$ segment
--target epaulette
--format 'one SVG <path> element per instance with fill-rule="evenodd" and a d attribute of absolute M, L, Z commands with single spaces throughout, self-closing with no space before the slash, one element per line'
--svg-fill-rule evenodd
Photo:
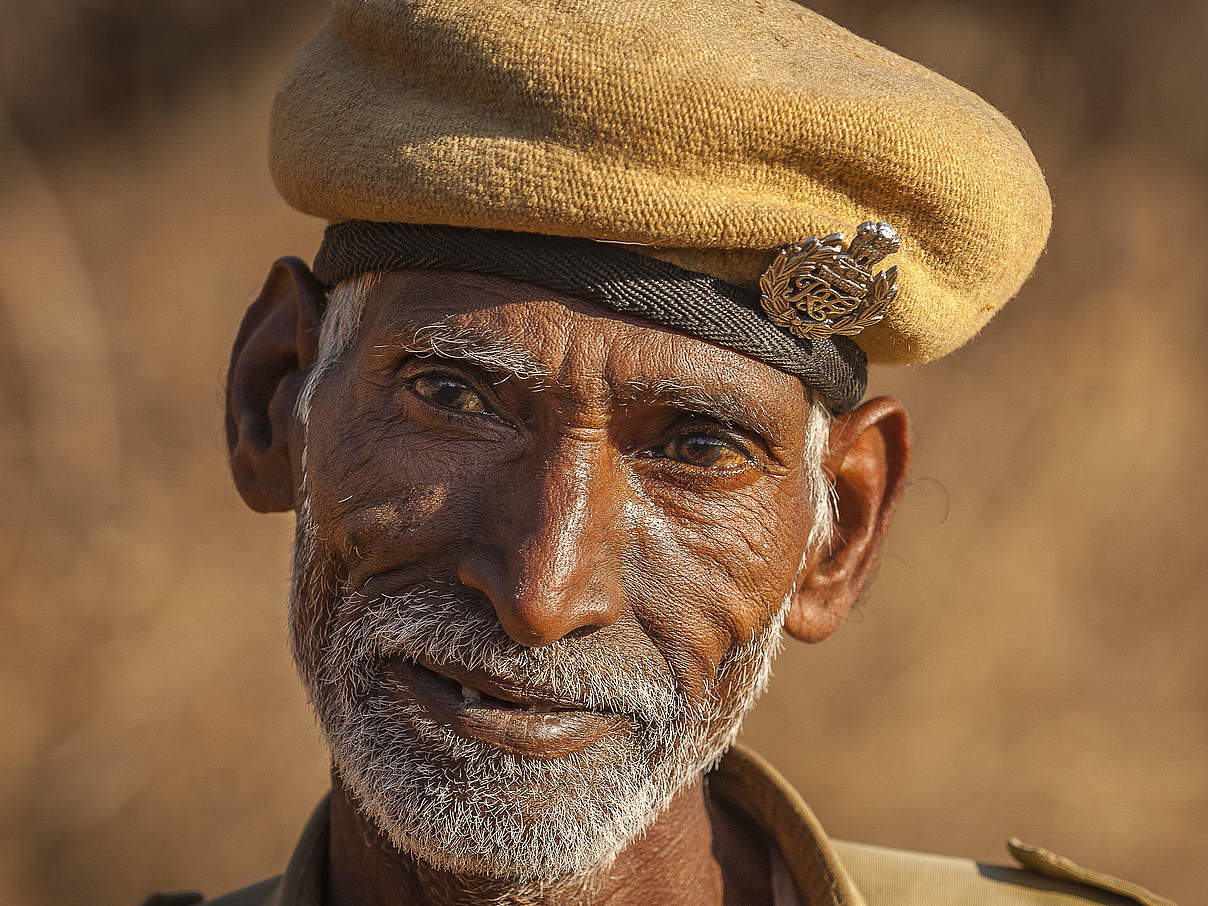
<path fill-rule="evenodd" d="M 1102 906 L 1176 906 L 1170 901 L 1138 885 L 1107 874 L 1082 867 L 1067 858 L 1012 838 L 1007 847 L 1022 867 L 1007 867 L 967 859 L 912 852 L 843 841 L 833 841 L 836 853 L 870 906 L 1076 906 L 1093 903 Z"/>

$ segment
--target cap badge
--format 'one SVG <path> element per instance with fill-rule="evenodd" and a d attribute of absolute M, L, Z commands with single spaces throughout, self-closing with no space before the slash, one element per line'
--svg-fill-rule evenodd
<path fill-rule="evenodd" d="M 900 250 L 900 239 L 893 227 L 883 222 L 866 222 L 859 225 L 849 246 L 844 249 L 844 234 L 836 233 L 823 238 L 811 237 L 798 244 L 780 250 L 760 278 L 761 305 L 773 323 L 804 339 L 814 339 L 837 335 L 851 336 L 882 320 L 897 291 L 897 266 L 872 274 L 872 267 L 887 256 Z"/>

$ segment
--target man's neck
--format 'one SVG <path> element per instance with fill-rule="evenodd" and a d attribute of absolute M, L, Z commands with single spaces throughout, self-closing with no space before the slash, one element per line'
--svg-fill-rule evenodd
<path fill-rule="evenodd" d="M 334 774 L 331 802 L 329 867 L 326 896 L 327 906 L 456 906 L 488 903 L 512 906 L 634 906 L 656 902 L 663 906 L 727 906 L 732 903 L 767 903 L 766 858 L 740 819 L 709 806 L 703 781 L 680 793 L 645 835 L 621 852 L 606 872 L 538 891 L 495 880 L 440 871 L 400 853 L 360 813 Z"/>

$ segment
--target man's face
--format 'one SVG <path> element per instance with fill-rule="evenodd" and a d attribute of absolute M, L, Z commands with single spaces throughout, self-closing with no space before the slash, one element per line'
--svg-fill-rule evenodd
<path fill-rule="evenodd" d="M 421 271 L 389 274 L 370 292 L 355 340 L 316 385 L 307 418 L 291 615 L 294 650 L 343 783 L 397 846 L 442 868 L 544 882 L 592 868 L 634 838 L 727 747 L 766 678 L 812 525 L 809 476 L 801 463 L 809 405 L 799 380 L 729 350 L 566 300 L 538 288 L 480 277 Z"/>

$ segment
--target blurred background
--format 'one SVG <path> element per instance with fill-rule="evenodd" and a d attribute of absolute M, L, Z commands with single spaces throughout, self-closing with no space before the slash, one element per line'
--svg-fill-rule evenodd
<path fill-rule="evenodd" d="M 1052 181 L 1055 232 L 1033 280 L 973 344 L 933 367 L 874 372 L 872 389 L 901 395 L 915 413 L 915 472 L 873 591 L 847 626 L 821 647 L 790 646 L 744 736 L 797 783 L 833 835 L 895 846 L 1009 862 L 1002 841 L 1012 834 L 1148 886 L 1188 906 L 1203 901 L 1208 827 L 1208 575 L 1204 566 L 1205 519 L 1208 164 L 1208 4 L 1183 0 L 1153 3 L 821 0 L 821 13 L 976 90 L 1018 122 Z M 0 455 L 4 492 L 0 516 L 0 903 L 138 903 L 150 889 L 198 888 L 213 894 L 281 871 L 306 815 L 327 785 L 324 753 L 286 654 L 284 616 L 292 517 L 254 515 L 243 507 L 226 476 L 220 405 L 226 358 L 240 316 L 278 254 L 313 255 L 322 225 L 285 207 L 266 174 L 266 123 L 272 93 L 289 57 L 324 15 L 316 0 L 0 0 Z"/>

